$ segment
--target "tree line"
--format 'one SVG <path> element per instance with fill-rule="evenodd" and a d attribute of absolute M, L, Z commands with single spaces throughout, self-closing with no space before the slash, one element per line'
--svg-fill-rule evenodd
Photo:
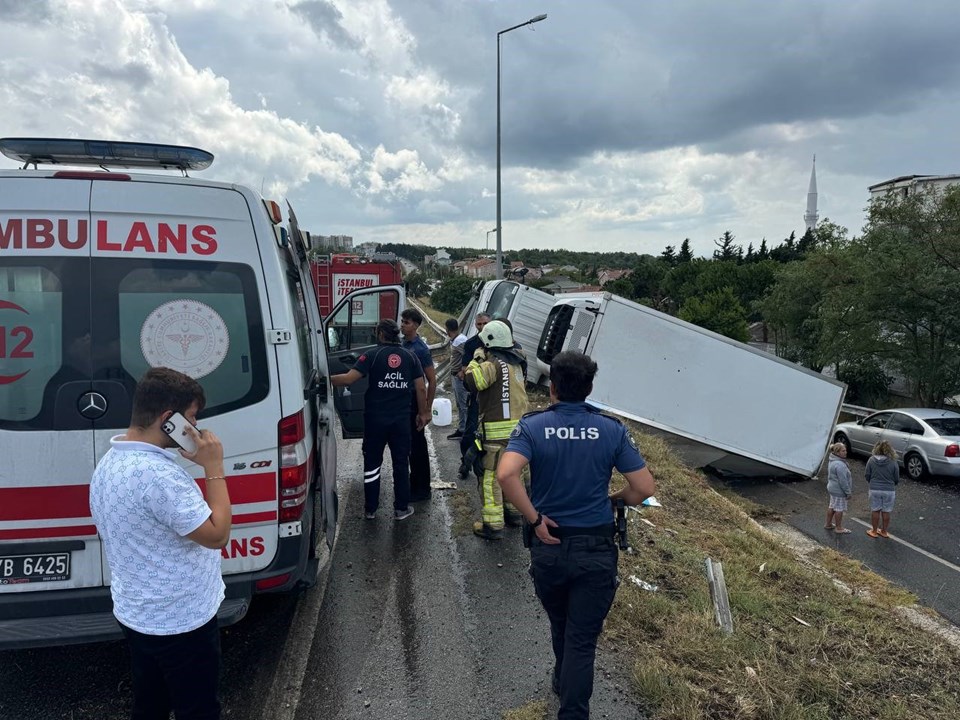
<path fill-rule="evenodd" d="M 873 406 L 883 404 L 894 375 L 906 380 L 914 400 L 922 406 L 939 407 L 960 388 L 960 185 L 945 189 L 927 188 L 909 194 L 891 193 L 872 199 L 861 236 L 850 238 L 848 230 L 826 219 L 797 239 L 794 233 L 772 248 L 764 241 L 744 248 L 729 230 L 719 237 L 711 258 L 694 257 L 687 238 L 677 247 L 669 245 L 659 255 L 530 249 L 512 251 L 504 257 L 529 265 L 577 266 L 573 278 L 590 283 L 604 267 L 630 269 L 632 274 L 606 284 L 604 289 L 740 341 L 749 341 L 751 324 L 776 346 L 777 355 L 819 372 L 830 366 L 848 387 L 847 401 Z M 469 294 L 470 279 L 453 276 L 435 291 L 434 305 L 451 304 L 450 312 L 459 311 Z M 394 245 L 385 247 L 400 255 L 433 254 L 435 247 Z M 468 249 L 450 249 L 450 255 L 473 252 Z"/>

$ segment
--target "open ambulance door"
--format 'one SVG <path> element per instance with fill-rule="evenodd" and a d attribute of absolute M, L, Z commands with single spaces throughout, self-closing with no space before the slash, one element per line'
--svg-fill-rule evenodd
<path fill-rule="evenodd" d="M 381 319 L 391 318 L 398 322 L 400 313 L 405 303 L 405 294 L 402 286 L 394 285 L 359 289 L 351 292 L 341 299 L 324 322 L 324 334 L 330 375 L 344 373 L 352 369 L 359 357 L 377 345 L 376 326 Z M 341 422 L 343 438 L 362 438 L 364 429 L 363 417 L 364 397 L 368 382 L 365 376 L 350 386 L 332 388 L 335 408 Z"/>

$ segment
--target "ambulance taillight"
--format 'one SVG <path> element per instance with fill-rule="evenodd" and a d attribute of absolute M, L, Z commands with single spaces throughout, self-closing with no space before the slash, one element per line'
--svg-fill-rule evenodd
<path fill-rule="evenodd" d="M 297 521 L 301 518 L 306 500 L 309 481 L 308 475 L 309 453 L 307 445 L 303 410 L 281 420 L 278 425 L 278 435 L 280 450 L 279 491 L 279 519 L 280 523 Z"/>

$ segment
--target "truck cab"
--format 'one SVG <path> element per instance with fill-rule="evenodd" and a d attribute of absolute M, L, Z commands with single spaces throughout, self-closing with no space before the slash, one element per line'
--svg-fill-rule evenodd
<path fill-rule="evenodd" d="M 527 381 L 533 384 L 544 383 L 547 377 L 542 368 L 534 359 L 544 325 L 555 300 L 554 296 L 541 290 L 510 280 L 487 281 L 480 286 L 473 313 L 485 312 L 493 319 L 508 319 L 512 325 L 514 340 L 520 344 L 528 359 Z M 477 334 L 471 316 L 465 319 L 465 331 L 468 337 Z"/>

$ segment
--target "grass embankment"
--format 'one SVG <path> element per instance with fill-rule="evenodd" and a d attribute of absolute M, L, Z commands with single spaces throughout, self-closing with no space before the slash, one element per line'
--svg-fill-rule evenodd
<path fill-rule="evenodd" d="M 657 497 L 664 507 L 643 509 L 644 523 L 636 513 L 628 513 L 633 554 L 621 553 L 620 572 L 622 582 L 601 641 L 621 657 L 631 657 L 635 693 L 654 720 L 834 720 L 870 718 L 880 720 L 956 720 L 960 715 L 960 651 L 934 635 L 920 631 L 893 609 L 916 602 L 915 597 L 845 556 L 825 547 L 813 557 L 827 572 L 800 562 L 789 548 L 755 523 L 774 514 L 768 509 L 735 496 L 722 496 L 712 490 L 703 475 L 684 466 L 664 441 L 632 429 L 657 480 Z M 706 556 L 723 564 L 735 632 L 727 637 L 716 626 L 704 566 Z M 455 536 L 471 533 L 473 482 L 464 482 L 453 497 Z M 547 704 L 537 702 L 506 712 L 505 720 L 539 720 L 547 716 Z M 533 390 L 531 407 L 542 407 L 548 402 L 541 391 Z M 638 588 L 630 576 L 659 587 L 655 592 Z M 441 314 L 431 308 L 431 315 L 442 324 Z"/>
<path fill-rule="evenodd" d="M 633 431 L 656 477 L 661 508 L 644 508 L 642 516 L 629 511 L 631 554 L 621 553 L 620 572 L 622 582 L 604 631 L 603 645 L 629 661 L 635 695 L 656 720 L 841 720 L 846 718 L 949 720 L 960 718 L 960 650 L 916 628 L 893 610 L 917 599 L 849 558 L 825 547 L 812 556 L 829 573 L 799 561 L 788 547 L 752 520 L 771 516 L 770 510 L 748 501 L 721 496 L 712 490 L 702 474 L 685 467 L 662 440 Z M 722 562 L 734 623 L 734 633 L 727 637 L 717 628 L 704 569 L 705 557 Z M 543 703 L 533 703 L 505 714 L 503 718 L 535 720 L 548 717 Z M 639 588 L 630 576 L 659 587 L 655 592 Z M 543 405 L 543 398 L 536 394 L 532 404 Z"/>
<path fill-rule="evenodd" d="M 786 546 L 754 524 L 745 510 L 712 491 L 702 475 L 683 466 L 662 440 L 637 434 L 658 483 L 657 497 L 664 507 L 643 509 L 651 528 L 631 512 L 630 531 L 634 553 L 622 555 L 621 574 L 624 579 L 605 629 L 605 642 L 632 655 L 635 688 L 654 718 L 690 720 L 708 718 L 774 718 L 780 720 L 828 720 L 859 718 L 948 720 L 960 717 L 960 651 L 936 637 L 921 632 L 892 611 L 895 606 L 913 603 L 916 598 L 842 555 L 825 548 L 817 553 L 818 560 L 851 590 L 842 591 L 826 573 L 799 562 Z M 717 629 L 704 570 L 705 556 L 723 563 L 735 631 L 729 638 Z M 644 591 L 628 579 L 631 575 L 659 587 L 656 592 Z M 760 515 L 766 510 L 751 506 Z"/>

